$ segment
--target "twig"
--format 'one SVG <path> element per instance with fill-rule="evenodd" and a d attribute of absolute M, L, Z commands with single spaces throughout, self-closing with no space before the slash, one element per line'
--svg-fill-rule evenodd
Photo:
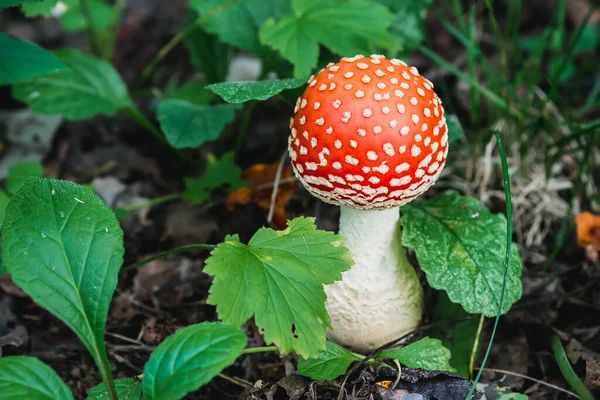
<path fill-rule="evenodd" d="M 270 205 L 268 214 L 267 219 L 267 223 L 271 224 L 273 217 L 275 207 L 275 203 L 278 189 L 284 165 L 286 159 L 288 154 L 287 150 L 285 150 L 280 158 L 278 168 L 277 167 L 275 178 L 273 184 L 273 190 L 271 196 Z"/>
<path fill-rule="evenodd" d="M 134 269 L 158 259 L 166 257 L 173 254 L 195 250 L 210 250 L 214 249 L 217 245 L 205 244 L 191 244 L 174 248 L 154 255 L 139 261 L 135 263 L 121 269 L 121 271 L 125 272 Z"/>
<path fill-rule="evenodd" d="M 474 341 L 470 359 L 469 366 L 469 376 L 472 380 L 476 356 L 479 345 L 480 338 L 482 331 L 484 323 L 485 318 L 484 314 L 481 314 L 480 319 L 477 330 L 476 336 Z"/>
<path fill-rule="evenodd" d="M 565 393 L 577 398 L 581 398 L 578 395 L 572 392 L 555 385 L 546 382 L 526 375 L 522 374 L 501 369 L 489 368 L 483 368 L 483 371 L 493 372 L 518 377 L 529 380 L 548 387 Z M 477 367 L 474 369 L 479 370 Z"/>
<path fill-rule="evenodd" d="M 236 385 L 240 386 L 244 388 L 248 387 L 252 387 L 252 384 L 239 378 L 233 378 L 228 376 L 221 373 L 218 374 L 219 377 L 228 381 Z"/>

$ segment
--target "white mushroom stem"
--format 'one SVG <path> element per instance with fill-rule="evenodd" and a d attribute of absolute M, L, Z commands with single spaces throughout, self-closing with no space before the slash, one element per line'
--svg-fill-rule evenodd
<path fill-rule="evenodd" d="M 326 305 L 334 329 L 327 332 L 328 339 L 361 352 L 367 352 L 400 337 L 418 326 L 421 320 L 423 305 L 423 291 L 413 266 L 409 262 L 401 243 L 400 228 L 400 212 L 398 207 L 384 210 L 360 210 L 341 206 L 340 224 L 339 233 L 347 238 L 345 245 L 353 252 L 355 264 L 342 275 L 343 280 L 324 287 L 328 298 Z"/>

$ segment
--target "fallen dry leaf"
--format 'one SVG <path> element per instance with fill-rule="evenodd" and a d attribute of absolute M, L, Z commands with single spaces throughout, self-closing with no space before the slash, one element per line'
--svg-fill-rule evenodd
<path fill-rule="evenodd" d="M 588 257 L 593 261 L 597 260 L 597 254 L 600 250 L 600 217 L 589 212 L 582 212 L 575 219 L 577 227 L 577 232 L 578 246 L 584 248 Z"/>
<path fill-rule="evenodd" d="M 270 164 L 256 164 L 249 167 L 244 171 L 243 178 L 251 182 L 250 187 L 246 187 L 233 191 L 227 197 L 226 204 L 228 212 L 233 212 L 238 206 L 253 203 L 257 205 L 264 210 L 268 211 L 271 205 L 271 195 L 279 163 L 272 163 Z M 273 222 L 276 227 L 283 230 L 286 226 L 287 217 L 285 207 L 292 197 L 294 193 L 294 182 L 289 180 L 292 176 L 292 170 L 287 164 L 282 171 L 278 188 L 273 216 Z"/>

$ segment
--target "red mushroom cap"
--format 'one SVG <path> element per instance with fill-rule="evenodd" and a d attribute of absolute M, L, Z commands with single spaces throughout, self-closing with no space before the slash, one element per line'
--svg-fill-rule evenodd
<path fill-rule="evenodd" d="M 328 66 L 309 79 L 307 88 L 297 102 L 290 126 L 289 152 L 295 174 L 307 189 L 315 196 L 328 203 L 363 209 L 381 209 L 395 207 L 405 204 L 424 192 L 435 182 L 444 166 L 448 152 L 447 127 L 441 102 L 433 90 L 432 83 L 402 61 L 377 55 L 366 57 L 358 55 Z"/>

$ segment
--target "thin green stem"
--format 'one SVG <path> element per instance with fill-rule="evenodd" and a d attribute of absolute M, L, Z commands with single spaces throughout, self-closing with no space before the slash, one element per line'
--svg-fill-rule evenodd
<path fill-rule="evenodd" d="M 138 124 L 146 129 L 154 135 L 158 139 L 162 142 L 167 143 L 162 133 L 133 105 L 126 109 L 127 112 Z"/>
<path fill-rule="evenodd" d="M 582 400 L 594 400 L 595 398 L 593 394 L 589 390 L 580 379 L 572 368 L 560 339 L 557 335 L 553 335 L 550 340 L 551 347 L 560 370 L 566 380 L 577 394 Z"/>
<path fill-rule="evenodd" d="M 97 38 L 94 22 L 92 16 L 92 12 L 89 6 L 88 0 L 79 0 L 81 11 L 85 21 L 86 25 L 86 29 L 88 34 L 88 38 L 92 52 L 97 56 L 102 57 L 102 50 Z"/>
<path fill-rule="evenodd" d="M 275 346 L 263 346 L 261 347 L 255 347 L 247 348 L 242 351 L 242 354 L 251 354 L 265 352 L 271 352 L 278 351 L 278 348 Z"/>
<path fill-rule="evenodd" d="M 478 373 L 465 400 L 470 400 L 480 379 L 490 353 L 502 310 L 505 294 L 510 262 L 512 243 L 512 203 L 509 172 L 505 151 L 501 135 L 498 131 L 493 131 L 497 141 L 499 154 L 501 162 L 505 195 L 506 211 L 506 243 L 505 264 L 503 278 L 502 288 L 499 301 L 497 315 L 495 319 L 489 343 Z"/>
<path fill-rule="evenodd" d="M 518 119 L 523 119 L 523 114 L 518 110 L 508 103 L 501 97 L 486 87 L 469 75 L 464 73 L 451 63 L 444 59 L 428 48 L 424 46 L 419 49 L 422 53 L 459 78 L 470 84 L 489 100 L 501 108 L 505 110 Z"/>
<path fill-rule="evenodd" d="M 112 59 L 116 43 L 118 33 L 118 29 L 119 23 L 121 19 L 122 12 L 125 6 L 125 0 L 116 0 L 114 7 L 116 16 L 114 22 L 108 30 L 107 34 L 108 38 L 106 43 L 104 47 L 104 53 L 105 59 L 109 60 Z"/>
<path fill-rule="evenodd" d="M 484 314 L 481 314 L 472 350 L 470 358 L 469 367 L 469 377 L 472 378 L 475 365 L 476 357 L 479 346 L 480 339 L 484 324 L 485 318 Z"/>
<path fill-rule="evenodd" d="M 192 244 L 190 245 L 186 245 L 171 249 L 154 255 L 139 261 L 135 263 L 121 269 L 122 272 L 130 271 L 158 259 L 166 257 L 173 254 L 195 250 L 211 250 L 217 247 L 216 245 L 206 244 Z"/>
<path fill-rule="evenodd" d="M 216 7 L 198 18 L 186 27 L 163 46 L 147 66 L 143 70 L 137 86 L 141 86 L 142 83 L 151 76 L 158 64 L 183 40 L 197 29 L 199 28 L 211 18 L 217 15 L 223 11 L 239 3 L 242 0 L 231 0 L 221 5 Z"/>
<path fill-rule="evenodd" d="M 168 202 L 175 200 L 181 199 L 184 193 L 174 193 L 171 194 L 152 199 L 145 201 L 117 208 L 119 210 L 129 212 L 151 207 Z"/>

